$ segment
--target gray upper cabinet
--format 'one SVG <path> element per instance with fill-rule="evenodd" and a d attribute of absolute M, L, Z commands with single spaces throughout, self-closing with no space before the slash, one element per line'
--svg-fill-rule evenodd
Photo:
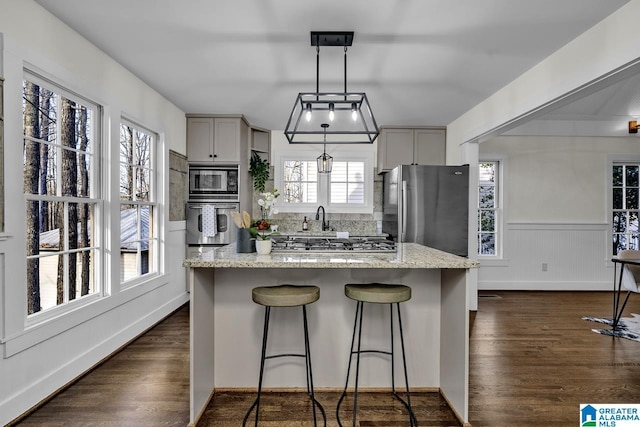
<path fill-rule="evenodd" d="M 261 153 L 270 154 L 270 132 L 265 130 L 259 129 L 255 127 L 251 129 L 251 150 Z"/>
<path fill-rule="evenodd" d="M 388 171 L 401 164 L 441 165 L 445 165 L 446 131 L 444 128 L 383 128 L 378 139 L 378 149 L 377 153 L 378 173 Z"/>
<path fill-rule="evenodd" d="M 241 127 L 243 123 L 241 118 L 213 117 L 187 117 L 187 156 L 189 162 L 204 162 L 237 163 L 241 161 Z"/>

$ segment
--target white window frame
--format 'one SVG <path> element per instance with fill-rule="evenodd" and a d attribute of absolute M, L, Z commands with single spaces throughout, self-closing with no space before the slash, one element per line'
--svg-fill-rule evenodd
<path fill-rule="evenodd" d="M 495 228 L 495 254 L 489 255 L 480 253 L 480 247 L 478 243 L 477 256 L 480 261 L 503 260 L 506 252 L 505 243 L 505 227 L 504 220 L 506 217 L 505 195 L 506 193 L 505 178 L 507 171 L 507 162 L 505 156 L 487 153 L 479 156 L 478 165 L 482 163 L 497 163 L 497 178 L 495 183 L 496 191 Z M 479 194 L 480 182 L 479 181 L 475 190 L 476 198 L 476 221 L 479 214 Z M 478 228 L 475 238 L 478 239 L 480 231 Z"/>
<path fill-rule="evenodd" d="M 354 213 L 373 214 L 374 166 L 374 154 L 370 152 L 337 151 L 330 154 L 334 162 L 347 161 L 364 162 L 364 203 L 360 205 L 345 203 L 330 203 L 330 174 L 318 174 L 318 199 L 316 203 L 287 203 L 280 197 L 276 203 L 279 211 L 285 213 L 310 213 L 315 214 L 318 206 L 322 205 L 328 213 Z M 314 164 L 320 152 L 304 150 L 289 150 L 275 155 L 274 176 L 274 187 L 280 190 L 284 188 L 283 175 L 284 161 L 308 161 Z"/>
<path fill-rule="evenodd" d="M 136 265 L 138 271 L 136 276 L 120 282 L 121 290 L 128 289 L 146 282 L 151 278 L 157 277 L 161 271 L 160 245 L 159 240 L 160 207 L 158 202 L 160 182 L 158 178 L 158 149 L 160 142 L 160 137 L 158 133 L 123 116 L 120 121 L 119 130 L 121 125 L 125 125 L 145 133 L 153 137 L 153 143 L 150 152 L 150 166 L 149 201 L 129 200 L 121 200 L 118 192 L 119 205 L 131 205 L 139 207 L 147 206 L 151 209 L 152 215 L 149 219 L 149 256 L 148 263 L 153 269 L 144 274 L 140 273 L 141 259 L 141 251 L 139 250 L 136 255 Z M 118 219 L 118 230 L 121 230 L 122 225 L 120 216 Z M 121 243 L 119 235 L 118 242 L 118 250 L 121 251 Z M 140 237 L 140 227 L 138 227 L 138 237 Z M 120 167 L 121 161 L 118 157 L 118 164 Z M 135 240 L 140 243 L 143 240 Z M 118 174 L 118 184 L 120 177 Z M 124 268 L 121 264 L 119 268 Z"/>
<path fill-rule="evenodd" d="M 105 255 L 103 234 L 104 224 L 103 220 L 104 202 L 102 195 L 102 172 L 100 158 L 103 148 L 103 108 L 100 104 L 74 92 L 60 84 L 46 78 L 32 70 L 25 68 L 23 72 L 23 80 L 27 80 L 54 92 L 58 95 L 92 108 L 92 152 L 91 175 L 90 182 L 91 188 L 90 193 L 93 197 L 86 198 L 62 196 L 45 196 L 24 194 L 25 205 L 28 200 L 34 201 L 43 200 L 62 202 L 75 202 L 92 204 L 94 207 L 92 228 L 92 240 L 93 246 L 89 247 L 94 253 L 93 268 L 94 292 L 80 298 L 69 300 L 67 295 L 68 289 L 65 289 L 66 302 L 31 314 L 25 309 L 25 327 L 32 327 L 60 317 L 65 314 L 92 303 L 108 295 L 107 294 L 104 276 Z M 60 249 L 60 254 L 69 254 L 69 249 Z"/>
<path fill-rule="evenodd" d="M 619 164 L 629 164 L 640 165 L 640 156 L 634 155 L 608 155 L 606 161 L 605 185 L 606 191 L 606 201 L 607 223 L 608 223 L 607 230 L 606 255 L 607 253 L 608 255 L 606 259 L 609 260 L 613 256 L 613 193 L 612 170 L 614 165 Z"/>

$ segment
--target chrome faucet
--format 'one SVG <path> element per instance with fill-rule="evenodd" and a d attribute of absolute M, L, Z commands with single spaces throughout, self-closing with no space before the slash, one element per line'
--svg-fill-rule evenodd
<path fill-rule="evenodd" d="M 329 229 L 328 223 L 326 222 L 325 221 L 325 210 L 323 206 L 321 205 L 317 208 L 315 219 L 318 220 L 320 219 L 320 215 L 319 214 L 321 208 L 322 210 L 322 231 L 325 231 Z"/>

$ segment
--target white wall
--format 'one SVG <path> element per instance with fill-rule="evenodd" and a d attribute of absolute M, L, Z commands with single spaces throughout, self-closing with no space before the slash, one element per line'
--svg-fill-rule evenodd
<path fill-rule="evenodd" d="M 482 138 L 487 135 L 492 136 L 538 116 L 543 113 L 546 106 L 562 104 L 573 94 L 582 90 L 586 92 L 601 87 L 603 77 L 613 77 L 617 74 L 624 74 L 628 69 L 636 66 L 640 57 L 640 46 L 637 42 L 640 37 L 640 28 L 637 24 L 637 18 L 640 13 L 640 0 L 633 0 L 569 43 L 448 125 L 447 130 L 447 163 L 454 165 L 460 153 L 459 146 L 464 143 Z"/>
<path fill-rule="evenodd" d="M 496 137 L 479 145 L 482 159 L 501 158 L 508 165 L 503 179 L 505 207 L 504 251 L 502 261 L 486 261 L 480 256 L 481 266 L 478 279 L 478 289 L 594 290 L 610 290 L 612 286 L 611 244 L 609 235 L 607 189 L 611 181 L 607 160 L 610 155 L 640 155 L 640 139 L 633 137 L 615 138 L 593 137 Z M 542 264 L 546 264 L 547 271 L 543 271 Z"/>
<path fill-rule="evenodd" d="M 62 85 L 104 106 L 104 149 L 102 153 L 103 166 L 111 165 L 108 173 L 117 177 L 117 162 L 106 162 L 118 156 L 119 121 L 123 115 L 158 133 L 163 149 L 159 157 L 162 179 L 169 176 L 168 150 L 186 153 L 186 133 L 184 113 L 31 0 L 0 0 L 0 17 L 1 45 L 0 69 L 5 80 L 5 153 L 6 221 L 5 234 L 0 237 L 0 425 L 7 423 L 187 301 L 185 274 L 180 262 L 184 257 L 184 222 L 168 223 L 168 180 L 161 198 L 163 231 L 160 237 L 166 245 L 159 277 L 129 289 L 120 290 L 117 259 L 106 266 L 106 276 L 115 278 L 108 284 L 110 296 L 43 324 L 25 328 L 26 317 L 25 248 L 24 201 L 22 191 L 22 127 L 21 106 L 23 67 L 27 65 L 34 70 L 44 73 Z M 117 242 L 119 231 L 109 226 L 104 235 L 106 242 Z M 118 215 L 118 203 L 105 204 L 106 217 Z M 106 185 L 105 190 L 117 201 L 118 187 Z"/>
<path fill-rule="evenodd" d="M 448 125 L 447 130 L 447 164 L 459 164 L 474 156 L 473 152 L 478 150 L 478 144 L 543 114 L 549 109 L 562 105 L 582 95 L 592 93 L 607 84 L 607 80 L 619 78 L 637 70 L 640 58 L 640 28 L 637 24 L 637 17 L 640 13 L 640 0 L 631 0 L 630 2 L 560 49 Z M 481 288 L 481 283 L 475 283 L 474 275 L 468 283 L 470 290 L 469 309 L 477 308 L 477 299 L 474 294 L 476 286 Z M 475 238 L 477 223 L 470 223 L 470 239 Z M 477 178 L 472 174 L 470 183 L 473 189 L 477 184 Z M 511 242 L 516 246 L 523 242 Z"/>

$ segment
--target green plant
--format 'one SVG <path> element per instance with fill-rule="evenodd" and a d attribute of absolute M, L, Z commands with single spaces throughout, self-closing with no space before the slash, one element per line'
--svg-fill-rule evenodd
<path fill-rule="evenodd" d="M 254 151 L 252 154 L 250 162 L 249 174 L 253 177 L 254 183 L 254 189 L 261 193 L 265 191 L 265 184 L 269 177 L 269 169 L 270 165 L 268 161 L 262 159 L 258 153 Z"/>

